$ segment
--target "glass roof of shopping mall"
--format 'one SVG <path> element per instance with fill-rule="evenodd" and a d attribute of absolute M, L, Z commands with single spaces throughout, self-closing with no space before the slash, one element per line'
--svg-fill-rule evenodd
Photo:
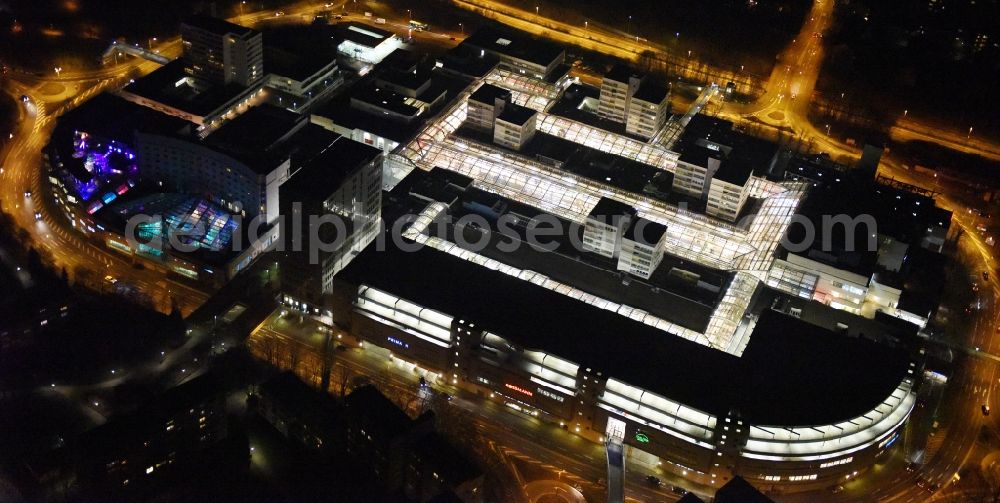
<path fill-rule="evenodd" d="M 510 151 L 458 137 L 454 134 L 466 118 L 467 98 L 478 85 L 474 83 L 411 142 L 389 158 L 386 184 L 389 189 L 415 168 L 430 170 L 437 166 L 471 177 L 478 188 L 533 206 L 562 218 L 582 223 L 601 197 L 607 197 L 631 205 L 646 219 L 663 224 L 667 227 L 665 252 L 707 267 L 737 272 L 703 335 L 627 306 L 586 294 L 569 285 L 546 278 L 539 280 L 532 271 L 522 271 L 432 237 L 424 236 L 419 222 L 410 229 L 411 238 L 493 269 L 501 270 L 594 305 L 615 311 L 684 338 L 739 356 L 747 345 L 753 322 L 752 317 L 744 318 L 752 295 L 771 267 L 776 249 L 805 193 L 806 184 L 795 182 L 778 183 L 755 177 L 751 180 L 750 195 L 763 201 L 748 226 L 739 227 L 646 196 L 578 176 Z M 549 84 L 515 74 L 494 70 L 484 80 L 512 91 L 516 101 L 539 111 L 538 130 L 603 152 L 621 156 L 671 172 L 675 171 L 678 155 L 656 143 L 648 143 L 543 112 L 558 95 L 558 89 Z M 427 211 L 436 212 L 441 210 L 429 206 Z"/>

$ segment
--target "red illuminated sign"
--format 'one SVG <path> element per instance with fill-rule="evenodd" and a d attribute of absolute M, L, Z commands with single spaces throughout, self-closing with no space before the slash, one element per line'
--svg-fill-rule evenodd
<path fill-rule="evenodd" d="M 507 383 L 505 383 L 505 387 L 523 394 L 529 396 L 533 396 L 533 392 L 530 391 L 515 385 Z"/>

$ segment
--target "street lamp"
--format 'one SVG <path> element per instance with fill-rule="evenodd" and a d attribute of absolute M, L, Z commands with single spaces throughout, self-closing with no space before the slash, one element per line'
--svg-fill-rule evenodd
<path fill-rule="evenodd" d="M 408 17 L 408 21 L 411 22 L 412 22 L 412 13 L 411 9 L 407 9 Z"/>
<path fill-rule="evenodd" d="M 903 115 L 904 119 L 907 115 L 908 113 L 908 110 L 904 109 Z"/>
<path fill-rule="evenodd" d="M 971 139 L 971 136 L 973 132 L 973 127 L 970 126 L 969 131 L 968 129 L 967 139 Z"/>
<path fill-rule="evenodd" d="M 536 18 L 539 14 L 539 6 L 536 5 L 535 7 L 536 13 Z"/>
<path fill-rule="evenodd" d="M 460 31 L 461 29 L 461 33 L 464 37 L 464 27 L 463 23 L 459 23 Z"/>
<path fill-rule="evenodd" d="M 243 0 L 240 5 L 240 13 L 242 17 L 244 14 L 244 8 L 246 4 L 246 2 L 247 1 Z"/>
<path fill-rule="evenodd" d="M 60 73 L 62 70 L 62 68 L 57 66 L 54 69 L 55 72 L 57 77 L 59 77 Z"/>

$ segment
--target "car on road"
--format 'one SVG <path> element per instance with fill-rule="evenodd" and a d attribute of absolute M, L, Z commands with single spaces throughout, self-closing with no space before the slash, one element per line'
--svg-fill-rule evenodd
<path fill-rule="evenodd" d="M 42 216 L 41 212 L 36 211 L 35 213 L 34 211 L 34 217 L 36 221 L 41 221 L 42 217 Z"/>
<path fill-rule="evenodd" d="M 985 281 L 989 281 L 989 272 L 987 271 L 983 271 L 982 274 L 983 280 Z"/>
<path fill-rule="evenodd" d="M 990 409 L 989 405 L 985 404 L 984 403 L 981 407 L 982 414 L 985 416 L 989 416 L 990 414 Z"/>
<path fill-rule="evenodd" d="M 455 38 L 457 37 L 451 36 L 453 37 L 449 37 L 449 40 L 454 41 L 458 40 Z"/>
<path fill-rule="evenodd" d="M 645 479 L 647 483 L 654 487 L 658 487 L 662 484 L 661 483 L 660 479 L 657 477 L 652 475 L 648 475 Z"/>
<path fill-rule="evenodd" d="M 24 196 L 26 199 L 30 199 L 32 195 L 32 191 L 28 190 L 24 192 Z"/>
<path fill-rule="evenodd" d="M 119 281 L 117 279 L 110 275 L 108 275 L 103 279 L 107 282 L 111 284 L 115 284 Z"/>
<path fill-rule="evenodd" d="M 689 491 L 679 486 L 670 486 L 670 491 L 674 493 L 682 496 L 687 494 Z"/>
<path fill-rule="evenodd" d="M 21 95 L 20 99 L 21 99 L 22 102 L 26 103 L 28 102 L 30 98 L 26 95 Z"/>
<path fill-rule="evenodd" d="M 274 15 L 275 17 L 279 17 L 284 16 L 285 13 L 282 11 L 276 11 Z"/>
<path fill-rule="evenodd" d="M 844 491 L 844 486 L 842 485 L 837 485 L 831 488 L 831 493 L 836 494 L 840 493 Z"/>

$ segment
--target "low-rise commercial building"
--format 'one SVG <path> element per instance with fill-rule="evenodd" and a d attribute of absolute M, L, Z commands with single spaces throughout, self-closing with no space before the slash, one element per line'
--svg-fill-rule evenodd
<path fill-rule="evenodd" d="M 301 113 L 312 108 L 314 104 L 321 102 L 344 82 L 337 61 L 337 52 L 331 36 L 333 30 L 327 26 L 296 26 L 271 29 L 264 32 L 264 62 L 267 69 L 266 78 L 263 84 L 268 90 L 267 99 L 269 103 Z"/>
<path fill-rule="evenodd" d="M 554 83 L 565 78 L 569 69 L 565 64 L 565 51 L 562 47 L 540 39 L 534 38 L 525 33 L 512 30 L 489 27 L 483 27 L 465 39 L 461 45 L 499 58 L 501 66 L 513 72 L 535 79 Z"/>
<path fill-rule="evenodd" d="M 368 25 L 351 21 L 353 22 L 342 23 L 337 25 L 340 30 L 340 35 L 343 41 L 337 47 L 339 53 L 351 58 L 370 64 L 376 64 L 401 46 L 402 42 L 392 33 L 385 30 Z"/>

